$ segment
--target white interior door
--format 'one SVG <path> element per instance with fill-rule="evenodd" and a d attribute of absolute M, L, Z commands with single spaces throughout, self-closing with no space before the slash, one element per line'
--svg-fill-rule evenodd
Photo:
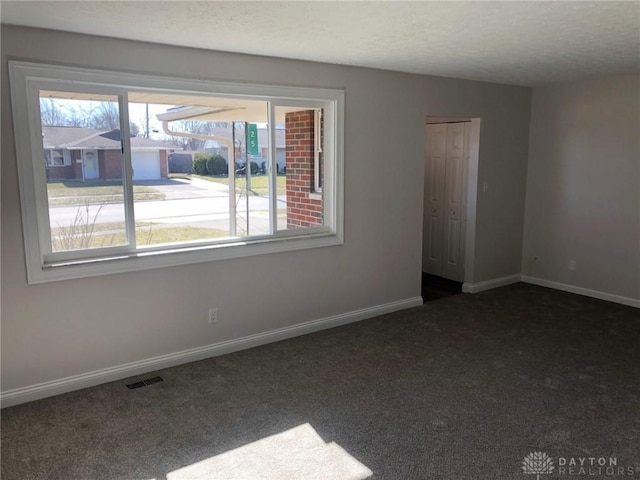
<path fill-rule="evenodd" d="M 446 124 L 427 125 L 426 131 L 427 139 L 427 150 L 425 170 L 425 191 L 423 221 L 423 271 L 435 275 L 442 276 L 443 272 L 442 260 L 443 222 L 442 216 L 445 208 L 444 188 L 445 182 L 445 168 L 447 140 L 446 135 Z"/>
<path fill-rule="evenodd" d="M 445 179 L 445 207 L 444 216 L 445 226 L 443 230 L 443 271 L 442 276 L 451 280 L 462 281 L 461 245 L 462 194 L 462 174 L 465 155 L 464 141 L 465 137 L 464 123 L 447 124 L 447 141 Z"/>
<path fill-rule="evenodd" d="M 425 197 L 423 227 L 423 271 L 435 275 L 457 281 L 463 281 L 464 277 L 463 234 L 464 234 L 465 202 L 463 176 L 468 154 L 467 129 L 467 123 L 427 124 L 427 150 L 425 174 Z"/>

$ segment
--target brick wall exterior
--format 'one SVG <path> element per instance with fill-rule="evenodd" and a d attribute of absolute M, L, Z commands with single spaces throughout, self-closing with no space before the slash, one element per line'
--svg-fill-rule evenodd
<path fill-rule="evenodd" d="M 296 228 L 323 225 L 322 199 L 309 198 L 314 188 L 314 125 L 315 117 L 313 109 L 296 112 L 287 113 L 285 117 L 286 141 L 286 184 L 287 206 L 287 228 Z"/>
<path fill-rule="evenodd" d="M 75 179 L 75 169 L 73 164 L 69 166 L 57 166 L 53 167 L 49 166 L 46 166 L 46 176 L 48 181 L 63 180 L 70 180 Z"/>
<path fill-rule="evenodd" d="M 100 164 L 100 175 L 102 179 L 107 180 L 122 179 L 122 156 L 120 151 L 116 149 L 110 150 L 102 150 L 99 152 Z"/>
<path fill-rule="evenodd" d="M 97 151 L 98 155 L 98 159 L 99 177 L 100 180 L 104 180 L 107 178 L 107 174 L 106 169 L 107 171 L 106 162 L 106 151 L 104 150 L 99 150 Z"/>
<path fill-rule="evenodd" d="M 159 152 L 160 164 L 160 174 L 161 178 L 168 178 L 168 154 L 167 150 L 160 150 Z"/>
<path fill-rule="evenodd" d="M 46 166 L 46 177 L 48 181 L 65 180 L 72 180 L 77 179 L 82 180 L 83 177 L 82 172 L 82 167 L 81 163 L 77 163 L 77 161 L 80 157 L 80 151 L 76 150 L 70 150 L 71 165 L 55 167 Z"/>
<path fill-rule="evenodd" d="M 82 162 L 81 157 L 81 152 L 78 150 L 71 150 L 71 154 L 72 164 L 74 168 L 75 175 L 74 179 L 82 180 L 83 178 Z"/>

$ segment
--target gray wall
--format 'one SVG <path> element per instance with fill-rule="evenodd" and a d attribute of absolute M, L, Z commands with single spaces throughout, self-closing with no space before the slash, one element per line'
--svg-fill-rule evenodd
<path fill-rule="evenodd" d="M 531 90 L 524 88 L 279 59 L 240 55 L 2 26 L 2 382 L 4 391 L 228 340 L 420 295 L 425 115 L 481 117 L 480 181 L 489 180 L 491 189 L 477 198 L 476 264 L 472 274 L 474 283 L 520 272 Z M 346 92 L 345 135 L 345 244 L 340 246 L 27 286 L 7 74 L 7 57 L 151 73 L 304 86 L 345 88 Z M 220 322 L 214 327 L 207 324 L 207 310 L 213 306 L 219 307 Z"/>
<path fill-rule="evenodd" d="M 525 235 L 522 274 L 546 280 L 629 298 L 640 299 L 640 142 L 640 79 L 634 75 L 566 84 L 534 89 L 533 93 L 527 190 Z M 568 269 L 570 260 L 577 262 L 574 271 Z"/>

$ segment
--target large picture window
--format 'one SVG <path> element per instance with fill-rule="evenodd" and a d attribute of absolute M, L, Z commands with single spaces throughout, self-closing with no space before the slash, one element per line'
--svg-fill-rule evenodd
<path fill-rule="evenodd" d="M 331 245 L 342 244 L 342 129 L 343 91 L 338 90 L 235 84 L 128 74 L 10 61 L 11 85 L 29 280 L 32 283 Z"/>

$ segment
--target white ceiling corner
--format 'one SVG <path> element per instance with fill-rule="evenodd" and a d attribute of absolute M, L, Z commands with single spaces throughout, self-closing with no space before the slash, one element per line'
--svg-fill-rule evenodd
<path fill-rule="evenodd" d="M 123 2 L 65 1 L 1 1 L 0 8 L 1 22 L 6 23 L 182 46 L 386 69 L 406 72 L 529 86 L 640 71 L 640 1 L 590 1 L 569 2 L 559 1 L 509 2 L 354 1 L 204 1 L 127 1 Z"/>

